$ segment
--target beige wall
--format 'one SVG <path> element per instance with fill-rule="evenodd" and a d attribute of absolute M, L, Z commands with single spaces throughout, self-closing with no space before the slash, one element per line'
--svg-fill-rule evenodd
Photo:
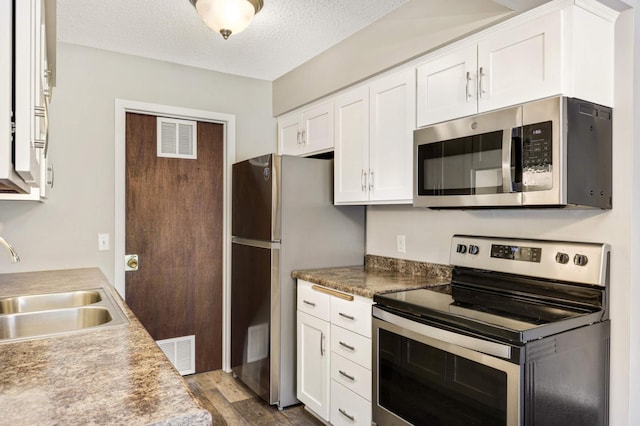
<path fill-rule="evenodd" d="M 237 160 L 275 150 L 275 122 L 271 115 L 271 82 L 213 72 L 73 45 L 58 44 L 57 78 L 51 105 L 50 155 L 55 167 L 55 186 L 47 203 L 0 201 L 0 223 L 4 228 L 0 234 L 14 245 L 23 260 L 17 264 L 9 264 L 9 257 L 0 251 L 0 273 L 99 266 L 113 284 L 114 273 L 114 100 L 118 98 L 236 115 Z M 97 252 L 97 233 L 110 233 L 111 251 Z"/>
<path fill-rule="evenodd" d="M 273 83 L 273 112 L 276 116 L 327 95 L 429 51 L 439 46 L 511 15 L 510 10 L 489 0 L 458 0 L 454 2 L 438 0 L 412 0 L 378 21 L 277 79 Z"/>

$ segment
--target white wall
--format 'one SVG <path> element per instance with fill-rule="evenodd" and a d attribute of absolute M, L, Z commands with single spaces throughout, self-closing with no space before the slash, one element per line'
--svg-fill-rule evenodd
<path fill-rule="evenodd" d="M 0 223 L 4 228 L 0 234 L 12 243 L 23 260 L 18 264 L 9 264 L 9 256 L 0 251 L 0 273 L 99 266 L 113 284 L 114 273 L 114 100 L 118 98 L 236 115 L 237 159 L 241 160 L 256 155 L 275 151 L 276 127 L 271 112 L 271 82 L 208 71 L 73 45 L 59 44 L 57 54 L 57 86 L 54 90 L 51 106 L 50 155 L 55 167 L 55 186 L 47 203 L 0 201 Z M 109 232 L 111 239 L 111 251 L 97 252 L 97 233 Z"/>
<path fill-rule="evenodd" d="M 640 333 L 640 314 L 636 306 L 640 303 L 640 292 L 638 266 L 640 227 L 640 193 L 637 186 L 640 182 L 640 153 L 635 148 L 640 135 L 639 120 L 634 121 L 634 112 L 639 101 L 637 78 L 633 64 L 634 51 L 637 65 L 639 44 L 634 41 L 634 10 L 623 12 L 616 25 L 616 60 L 613 161 L 613 209 L 609 211 L 565 210 L 496 210 L 466 211 L 432 210 L 398 206 L 368 206 L 367 221 L 367 253 L 371 254 L 448 264 L 450 240 L 455 233 L 497 236 L 603 242 L 611 244 L 612 250 L 610 300 L 610 315 L 612 323 L 610 425 L 640 425 L 640 406 L 632 403 L 638 400 L 640 389 L 640 349 L 637 337 Z M 396 234 L 406 234 L 406 254 L 396 253 Z M 631 336 L 635 336 L 635 342 L 630 342 Z"/>

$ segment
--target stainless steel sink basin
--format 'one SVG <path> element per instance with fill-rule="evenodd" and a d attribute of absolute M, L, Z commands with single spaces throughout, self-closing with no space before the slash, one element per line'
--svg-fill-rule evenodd
<path fill-rule="evenodd" d="M 0 315 L 0 339 L 8 339 L 25 338 L 44 335 L 63 333 L 80 330 L 104 324 L 112 320 L 109 310 L 103 307 L 77 307 L 79 308 L 56 309 L 55 310 L 16 314 Z"/>
<path fill-rule="evenodd" d="M 0 343 L 58 335 L 92 329 L 100 329 L 129 323 L 127 317 L 111 296 L 103 289 L 87 290 L 31 295 L 22 295 L 0 298 Z"/>
<path fill-rule="evenodd" d="M 99 302 L 103 299 L 97 290 L 81 290 L 75 291 L 33 295 L 29 295 L 0 298 L 0 314 L 5 314 L 29 312 L 85 306 Z"/>

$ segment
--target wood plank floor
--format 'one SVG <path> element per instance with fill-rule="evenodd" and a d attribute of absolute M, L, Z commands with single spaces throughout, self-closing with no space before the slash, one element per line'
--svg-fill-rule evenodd
<path fill-rule="evenodd" d="M 320 421 L 307 412 L 302 405 L 290 407 L 281 411 L 275 406 L 270 406 L 259 398 L 239 380 L 234 379 L 231 373 L 226 373 L 221 370 L 185 376 L 187 384 L 202 406 L 212 413 L 213 425 L 294 425 L 298 426 L 313 425 L 323 425 Z"/>

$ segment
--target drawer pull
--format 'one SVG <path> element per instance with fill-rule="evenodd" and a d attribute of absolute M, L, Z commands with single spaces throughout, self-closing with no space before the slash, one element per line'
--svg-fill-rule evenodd
<path fill-rule="evenodd" d="M 355 351 L 355 347 L 347 344 L 341 341 L 339 341 L 339 344 L 343 347 L 349 350 L 354 351 Z"/>
<path fill-rule="evenodd" d="M 341 414 L 346 417 L 351 421 L 355 421 L 355 417 L 351 415 L 350 415 L 344 410 L 340 408 L 338 410 L 340 413 Z"/>
<path fill-rule="evenodd" d="M 332 296 L 338 297 L 345 300 L 352 301 L 354 300 L 354 296 L 346 294 L 330 289 L 314 285 L 313 284 L 312 289 L 316 291 L 331 295 Z"/>
<path fill-rule="evenodd" d="M 315 303 L 311 302 L 308 301 L 303 299 L 303 303 L 308 305 L 312 307 L 315 307 L 316 305 Z"/>
<path fill-rule="evenodd" d="M 320 340 L 320 352 L 321 356 L 323 356 L 325 351 L 325 337 L 324 333 L 321 333 Z"/>
<path fill-rule="evenodd" d="M 354 321 L 355 319 L 355 317 L 350 315 L 345 314 L 341 312 L 339 312 L 339 316 L 340 316 L 347 319 Z"/>
<path fill-rule="evenodd" d="M 351 381 L 355 381 L 355 377 L 344 372 L 345 371 L 339 370 L 340 375 L 341 375 L 346 378 L 350 380 Z"/>

